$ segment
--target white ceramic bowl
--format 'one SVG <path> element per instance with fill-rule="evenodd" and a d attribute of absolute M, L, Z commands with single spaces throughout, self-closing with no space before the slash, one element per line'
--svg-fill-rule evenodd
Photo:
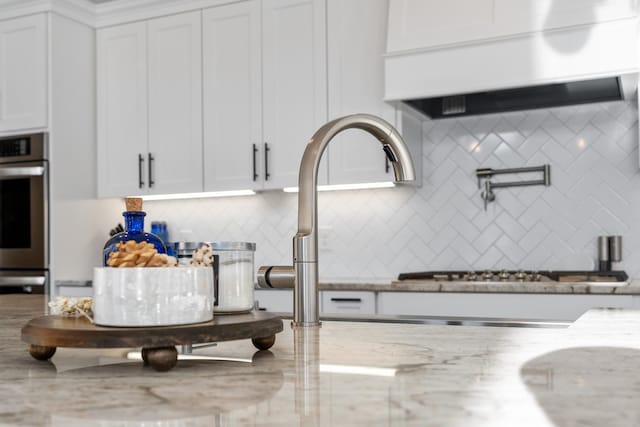
<path fill-rule="evenodd" d="M 209 267 L 127 268 L 95 267 L 93 280 L 94 318 L 96 324 L 106 326 L 135 327 L 177 325 L 204 322 L 213 319 L 213 304 L 214 300 L 213 283 L 213 269 Z"/>

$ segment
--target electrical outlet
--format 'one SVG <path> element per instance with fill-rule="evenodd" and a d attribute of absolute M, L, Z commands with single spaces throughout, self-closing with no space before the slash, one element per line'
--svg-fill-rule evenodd
<path fill-rule="evenodd" d="M 331 252 L 331 243 L 333 235 L 333 228 L 330 226 L 318 226 L 318 247 L 319 251 L 326 252 Z"/>

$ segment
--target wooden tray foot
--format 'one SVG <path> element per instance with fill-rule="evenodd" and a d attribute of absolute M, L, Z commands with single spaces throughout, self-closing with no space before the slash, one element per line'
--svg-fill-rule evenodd
<path fill-rule="evenodd" d="M 266 337 L 252 338 L 252 342 L 255 347 L 260 350 L 267 350 L 272 347 L 275 343 L 276 337 L 275 335 L 273 335 Z"/>
<path fill-rule="evenodd" d="M 35 345 L 31 344 L 29 350 L 29 352 L 33 358 L 43 361 L 49 360 L 54 355 L 56 351 L 56 347 L 51 347 Z"/>
<path fill-rule="evenodd" d="M 142 350 L 143 358 L 153 369 L 159 372 L 166 372 L 173 368 L 177 363 L 178 357 L 177 350 L 172 345 L 171 347 L 151 348 Z M 146 354 L 146 361 L 145 358 L 145 352 Z"/>

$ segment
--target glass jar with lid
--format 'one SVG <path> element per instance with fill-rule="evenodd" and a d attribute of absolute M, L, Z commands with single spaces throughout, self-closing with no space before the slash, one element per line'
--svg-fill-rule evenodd
<path fill-rule="evenodd" d="M 214 269 L 218 284 L 215 290 L 215 297 L 214 312 L 227 313 L 247 312 L 253 309 L 254 305 L 254 255 L 257 244 L 250 242 L 211 242 L 214 258 Z"/>
<path fill-rule="evenodd" d="M 214 293 L 215 297 L 214 312 L 219 313 L 244 313 L 252 310 L 254 306 L 254 255 L 257 244 L 250 242 L 175 242 L 173 246 L 180 265 L 190 265 L 194 252 L 206 245 L 210 246 L 213 254 L 212 267 L 214 271 Z"/>

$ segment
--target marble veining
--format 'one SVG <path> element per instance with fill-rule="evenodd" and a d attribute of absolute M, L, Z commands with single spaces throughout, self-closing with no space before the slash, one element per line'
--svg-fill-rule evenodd
<path fill-rule="evenodd" d="M 2 295 L 0 301 L 0 425 L 105 426 L 199 426 L 226 425 L 295 426 L 372 425 L 407 426 L 617 426 L 640 425 L 640 311 L 613 309 L 591 310 L 567 329 L 545 329 L 324 322 L 321 328 L 302 333 L 287 326 L 270 352 L 256 352 L 249 341 L 222 343 L 212 348 L 196 350 L 198 354 L 251 358 L 251 363 L 220 361 L 180 361 L 174 370 L 162 374 L 122 358 L 128 349 L 100 350 L 60 349 L 49 363 L 32 360 L 20 338 L 20 328 L 29 318 L 41 314 L 45 304 L 39 296 Z"/>
<path fill-rule="evenodd" d="M 402 292 L 437 292 L 460 293 L 519 293 L 542 294 L 603 294 L 640 295 L 640 280 L 636 279 L 628 282 L 609 284 L 602 283 L 592 284 L 581 282 L 521 282 L 517 283 L 485 282 L 416 280 L 390 281 L 322 281 L 319 286 L 320 290 L 353 291 Z"/>
<path fill-rule="evenodd" d="M 323 280 L 319 285 L 319 290 L 336 291 L 362 291 L 385 292 L 439 292 L 462 293 L 519 293 L 542 294 L 605 294 L 628 295 L 640 295 L 640 279 L 634 279 L 627 282 L 612 284 L 605 283 L 589 284 L 582 282 L 522 282 L 518 283 L 451 281 L 404 280 L 400 281 L 396 280 L 354 279 L 344 279 L 339 280 Z M 57 282 L 55 286 L 68 286 L 91 287 L 91 281 L 85 281 L 75 285 L 68 285 L 68 282 Z"/>

